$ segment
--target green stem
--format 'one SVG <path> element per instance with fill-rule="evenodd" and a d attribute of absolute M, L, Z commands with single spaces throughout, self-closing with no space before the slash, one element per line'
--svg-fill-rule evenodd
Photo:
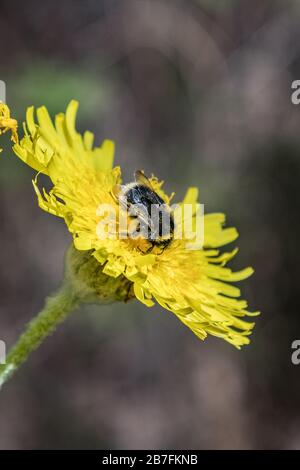
<path fill-rule="evenodd" d="M 32 351 L 37 349 L 44 339 L 53 332 L 56 328 L 79 303 L 79 298 L 74 292 L 69 284 L 64 283 L 60 289 L 53 295 L 46 299 L 45 306 L 39 314 L 29 322 L 25 331 L 20 337 L 16 344 L 11 349 L 6 359 L 6 363 L 0 367 L 0 388 L 27 359 Z"/>

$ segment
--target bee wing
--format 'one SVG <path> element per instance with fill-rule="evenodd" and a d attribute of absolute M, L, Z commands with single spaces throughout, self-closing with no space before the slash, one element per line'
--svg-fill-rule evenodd
<path fill-rule="evenodd" d="M 142 170 L 137 170 L 135 173 L 135 178 L 136 182 L 142 185 L 147 187 L 152 191 L 153 195 L 152 195 L 155 200 L 153 203 L 160 205 L 164 203 L 165 203 L 162 199 L 157 193 L 155 189 L 153 187 L 150 181 L 146 176 Z"/>
<path fill-rule="evenodd" d="M 146 208 L 141 204 L 134 204 L 136 205 L 132 205 L 129 209 L 129 215 L 136 217 L 142 222 L 146 225 L 151 227 L 152 226 L 152 222 L 150 217 L 148 213 Z"/>
<path fill-rule="evenodd" d="M 136 182 L 145 186 L 146 186 L 152 190 L 153 190 L 151 183 L 142 170 L 137 170 L 135 173 L 135 178 Z"/>

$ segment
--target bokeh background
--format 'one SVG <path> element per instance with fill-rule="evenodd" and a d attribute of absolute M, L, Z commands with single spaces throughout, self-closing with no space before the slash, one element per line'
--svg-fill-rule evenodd
<path fill-rule="evenodd" d="M 261 309 L 251 344 L 240 351 L 214 337 L 201 342 L 172 315 L 158 307 L 148 309 L 137 302 L 102 307 L 87 306 L 74 313 L 39 349 L 4 388 L 0 397 L 0 449 L 90 448 L 131 449 L 143 448 L 204 449 L 300 448 L 300 368 L 291 363 L 291 341 L 300 339 L 299 262 L 300 107 L 291 103 L 291 82 L 300 78 L 300 6 L 298 1 L 250 0 L 122 0 L 51 1 L 27 0 L 26 6 L 14 0 L 1 0 L 0 21 L 0 78 L 7 83 L 7 100 L 17 117 L 22 120 L 26 106 L 46 104 L 52 114 L 64 110 L 71 98 L 80 100 L 78 128 L 93 130 L 98 142 L 108 137 L 116 141 L 116 161 L 123 167 L 124 179 L 129 182 L 135 169 L 140 168 L 165 180 L 167 191 L 175 191 L 179 201 L 188 185 L 198 185 L 206 212 L 225 211 L 228 225 L 238 226 L 240 253 L 232 263 L 234 269 L 252 265 L 257 272 L 243 284 L 243 292 L 252 310 Z M 7 136 L 5 149 L 0 158 L 0 337 L 10 345 L 15 341 L 29 319 L 43 306 L 44 298 L 59 286 L 63 270 L 62 258 L 71 240 L 62 221 L 38 209 L 31 182 L 33 172 L 18 161 L 9 149 Z"/>

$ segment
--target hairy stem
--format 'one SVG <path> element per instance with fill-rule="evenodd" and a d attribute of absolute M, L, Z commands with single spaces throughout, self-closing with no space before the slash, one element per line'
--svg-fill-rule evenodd
<path fill-rule="evenodd" d="M 12 348 L 7 356 L 5 364 L 0 366 L 0 388 L 27 359 L 32 352 L 37 349 L 44 339 L 52 333 L 56 328 L 79 304 L 79 299 L 68 283 L 64 283 L 60 289 L 53 295 L 46 299 L 45 306 L 37 316 L 31 320 L 17 342 Z"/>

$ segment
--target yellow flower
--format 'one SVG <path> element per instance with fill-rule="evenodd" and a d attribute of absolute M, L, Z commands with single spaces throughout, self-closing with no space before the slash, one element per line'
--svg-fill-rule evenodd
<path fill-rule="evenodd" d="M 18 139 L 17 128 L 18 127 L 17 120 L 10 117 L 10 111 L 7 105 L 3 103 L 0 103 L 0 135 L 10 130 L 11 132 L 11 139 L 14 143 L 18 143 Z M 1 153 L 2 149 L 0 149 Z"/>
<path fill-rule="evenodd" d="M 208 333 L 224 339 L 239 348 L 248 342 L 254 323 L 245 321 L 241 317 L 257 315 L 247 311 L 247 302 L 239 299 L 241 290 L 229 283 L 242 280 L 251 275 L 253 271 L 250 267 L 234 273 L 224 265 L 237 253 L 236 249 L 228 253 L 220 253 L 218 248 L 233 241 L 239 236 L 235 228 L 224 228 L 225 216 L 220 213 L 204 215 L 204 246 L 191 250 L 188 245 L 192 241 L 184 231 L 182 239 L 174 239 L 162 249 L 153 245 L 145 238 L 131 238 L 99 237 L 97 229 L 104 216 L 98 210 L 100 204 L 110 204 L 119 214 L 121 209 L 114 193 L 116 187 L 121 184 L 121 169 L 117 166 L 113 167 L 114 145 L 112 141 L 105 140 L 100 147 L 93 147 L 93 134 L 87 131 L 82 136 L 75 130 L 75 121 L 78 105 L 77 101 L 72 101 L 68 106 L 65 114 L 61 113 L 56 116 L 54 124 L 44 106 L 36 109 L 36 123 L 33 106 L 28 108 L 24 126 L 25 136 L 13 146 L 14 151 L 20 159 L 38 172 L 46 175 L 51 179 L 53 186 L 49 192 L 39 189 L 36 177 L 33 183 L 38 199 L 39 206 L 44 210 L 63 218 L 73 236 L 75 249 L 87 251 L 101 264 L 103 273 L 112 277 L 124 276 L 130 281 L 136 298 L 149 307 L 156 301 L 162 306 L 173 313 L 201 339 L 205 339 Z M 175 228 L 184 213 L 184 203 L 196 207 L 198 192 L 196 188 L 190 188 L 181 204 L 174 210 Z M 171 200 L 162 189 L 162 183 L 153 176 L 150 180 L 155 192 L 169 205 Z M 189 216 L 194 225 L 196 209 Z M 3 127 L 9 127 L 5 121 Z"/>

